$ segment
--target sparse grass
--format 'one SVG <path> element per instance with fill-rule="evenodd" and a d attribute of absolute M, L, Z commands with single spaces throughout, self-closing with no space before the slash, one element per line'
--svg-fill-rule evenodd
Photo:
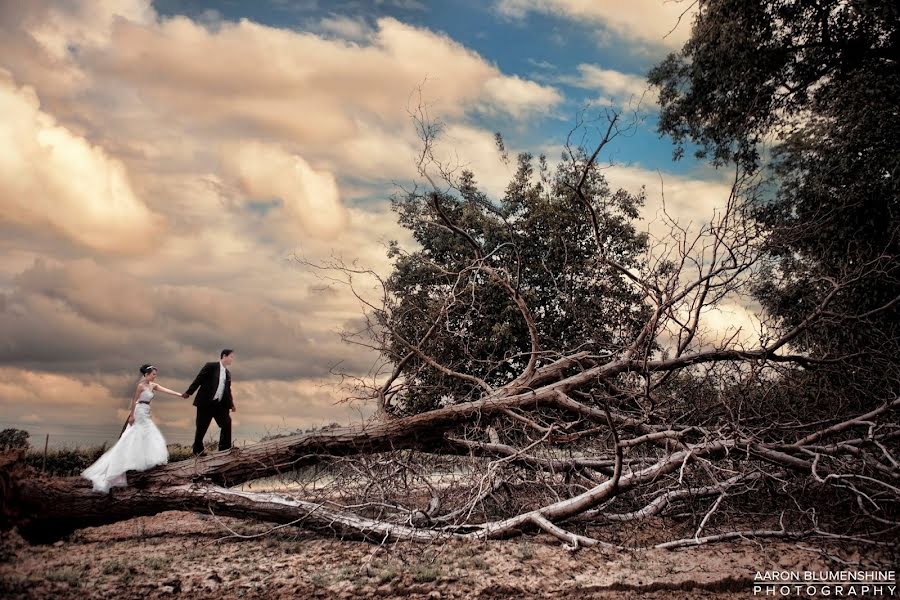
<path fill-rule="evenodd" d="M 152 556 L 144 559 L 144 564 L 149 568 L 153 570 L 164 570 L 170 567 L 172 560 L 171 558 L 160 556 Z"/>
<path fill-rule="evenodd" d="M 397 570 L 393 566 L 389 566 L 380 569 L 377 571 L 376 576 L 379 584 L 387 583 L 397 578 L 399 574 Z"/>
<path fill-rule="evenodd" d="M 84 542 L 85 538 L 84 530 L 78 530 L 73 532 L 66 538 L 68 542 L 76 544 Z"/>
<path fill-rule="evenodd" d="M 424 583 L 436 581 L 441 575 L 441 570 L 437 567 L 433 565 L 422 563 L 414 565 L 410 572 L 413 580 L 418 583 Z"/>
<path fill-rule="evenodd" d="M 520 549 L 520 559 L 524 561 L 528 561 L 534 558 L 535 554 L 532 546 L 526 539 Z"/>
<path fill-rule="evenodd" d="M 102 572 L 106 575 L 113 576 L 117 576 L 121 584 L 125 585 L 129 584 L 137 573 L 137 568 L 123 560 L 115 559 L 104 564 Z M 169 565 L 171 561 L 167 560 L 165 567 Z"/>
<path fill-rule="evenodd" d="M 459 548 L 453 557 L 452 563 L 459 569 L 463 571 L 490 571 L 490 566 L 489 562 L 485 560 L 484 555 L 483 547 L 474 545 L 468 545 Z M 525 550 L 518 551 L 524 553 Z"/>
<path fill-rule="evenodd" d="M 72 587 L 79 588 L 87 570 L 83 567 L 63 566 L 55 570 L 46 572 L 46 579 L 50 581 L 65 583 Z"/>
<path fill-rule="evenodd" d="M 208 554 L 201 549 L 197 548 L 191 548 L 183 552 L 183 558 L 188 561 L 191 561 L 204 558 Z"/>
<path fill-rule="evenodd" d="M 366 584 L 368 579 L 367 575 L 355 567 L 347 565 L 334 570 L 321 570 L 310 575 L 310 582 L 317 587 L 327 587 L 332 584 L 339 582 L 350 582 L 354 587 L 358 588 Z"/>
<path fill-rule="evenodd" d="M 125 571 L 128 567 L 127 563 L 120 560 L 111 560 L 113 561 L 106 562 L 103 566 L 102 573 L 105 575 L 116 575 L 120 574 Z"/>

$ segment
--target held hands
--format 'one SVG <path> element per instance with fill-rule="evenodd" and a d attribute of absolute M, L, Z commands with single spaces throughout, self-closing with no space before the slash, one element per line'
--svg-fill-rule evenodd
<path fill-rule="evenodd" d="M 189 398 L 190 395 L 186 392 L 184 392 L 181 396 L 186 399 Z"/>
<path fill-rule="evenodd" d="M 230 410 L 232 412 L 236 412 L 236 407 L 233 405 L 231 405 Z"/>

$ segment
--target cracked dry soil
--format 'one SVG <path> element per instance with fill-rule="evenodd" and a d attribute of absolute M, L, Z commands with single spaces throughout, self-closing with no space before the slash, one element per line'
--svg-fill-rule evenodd
<path fill-rule="evenodd" d="M 361 542 L 323 539 L 290 527 L 269 531 L 268 525 L 180 512 L 170 512 L 76 532 L 69 539 L 46 546 L 29 546 L 14 533 L 5 536 L 0 549 L 0 597 L 5 598 L 248 598 L 493 598 L 752 598 L 752 579 L 756 570 L 800 570 L 848 568 L 832 562 L 821 550 L 847 561 L 859 561 L 861 549 L 845 543 L 828 547 L 788 541 L 745 541 L 677 550 L 616 551 L 593 547 L 570 553 L 551 537 L 542 535 L 482 543 L 447 542 L 430 546 L 402 543 L 381 547 Z"/>

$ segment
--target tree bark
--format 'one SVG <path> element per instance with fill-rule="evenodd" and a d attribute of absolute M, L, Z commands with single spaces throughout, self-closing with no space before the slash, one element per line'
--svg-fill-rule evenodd
<path fill-rule="evenodd" d="M 886 473 L 886 479 L 877 480 L 860 472 L 832 473 L 817 461 L 818 447 L 809 444 L 847 429 L 841 423 L 800 439 L 801 444 L 770 444 L 727 435 L 690 444 L 679 432 L 661 424 L 656 428 L 619 414 L 589 407 L 564 394 L 565 380 L 523 394 L 497 395 L 400 419 L 370 422 L 364 425 L 295 435 L 166 465 L 144 472 L 129 472 L 127 488 L 115 488 L 108 494 L 93 492 L 90 482 L 79 477 L 48 478 L 23 465 L 21 454 L 0 457 L 0 529 L 16 527 L 31 541 L 51 541 L 83 527 L 95 526 L 169 510 L 183 510 L 293 524 L 334 535 L 379 541 L 390 539 L 429 541 L 449 535 L 484 539 L 506 537 L 537 526 L 573 544 L 588 544 L 588 538 L 559 530 L 559 524 L 595 514 L 597 506 L 616 496 L 656 482 L 700 459 L 701 465 L 725 458 L 732 466 L 760 460 L 775 464 L 822 484 L 830 482 L 858 493 L 860 498 L 872 499 L 857 487 L 872 484 L 881 495 L 896 493 L 900 470 L 869 455 L 864 463 Z M 471 424 L 476 418 L 501 414 L 511 408 L 527 410 L 560 409 L 599 421 L 603 417 L 613 434 L 615 462 L 613 475 L 580 493 L 504 519 L 479 523 L 464 520 L 455 526 L 420 527 L 394 520 L 368 518 L 326 501 L 318 503 L 274 494 L 246 492 L 227 488 L 258 478 L 282 474 L 336 457 L 382 453 L 403 449 L 458 455 L 462 452 L 494 458 L 526 468 L 550 470 L 551 475 L 572 468 L 606 467 L 610 456 L 555 459 L 531 456 L 509 445 L 470 441 L 446 435 L 462 424 Z M 850 440 L 831 446 L 830 451 L 854 459 L 864 443 L 892 439 L 896 432 L 890 431 L 868 439 Z M 655 455 L 630 462 L 622 454 L 646 443 Z M 876 416 L 884 416 L 900 405 L 898 398 L 880 408 Z M 620 435 L 626 430 L 639 435 L 626 439 Z M 680 496 L 674 491 L 666 497 L 667 501 Z M 655 501 L 645 511 L 657 511 Z M 858 424 L 858 416 L 844 422 Z"/>

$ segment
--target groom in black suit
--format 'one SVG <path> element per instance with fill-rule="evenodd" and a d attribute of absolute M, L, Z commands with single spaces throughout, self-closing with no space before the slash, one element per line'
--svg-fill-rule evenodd
<path fill-rule="evenodd" d="M 196 431 L 193 446 L 193 454 L 204 455 L 203 439 L 213 418 L 220 429 L 219 451 L 231 448 L 231 412 L 235 410 L 231 389 L 231 375 L 228 368 L 234 361 L 234 350 L 225 348 L 220 354 L 220 361 L 206 363 L 182 397 L 187 398 L 199 389 L 192 405 L 197 406 Z"/>

